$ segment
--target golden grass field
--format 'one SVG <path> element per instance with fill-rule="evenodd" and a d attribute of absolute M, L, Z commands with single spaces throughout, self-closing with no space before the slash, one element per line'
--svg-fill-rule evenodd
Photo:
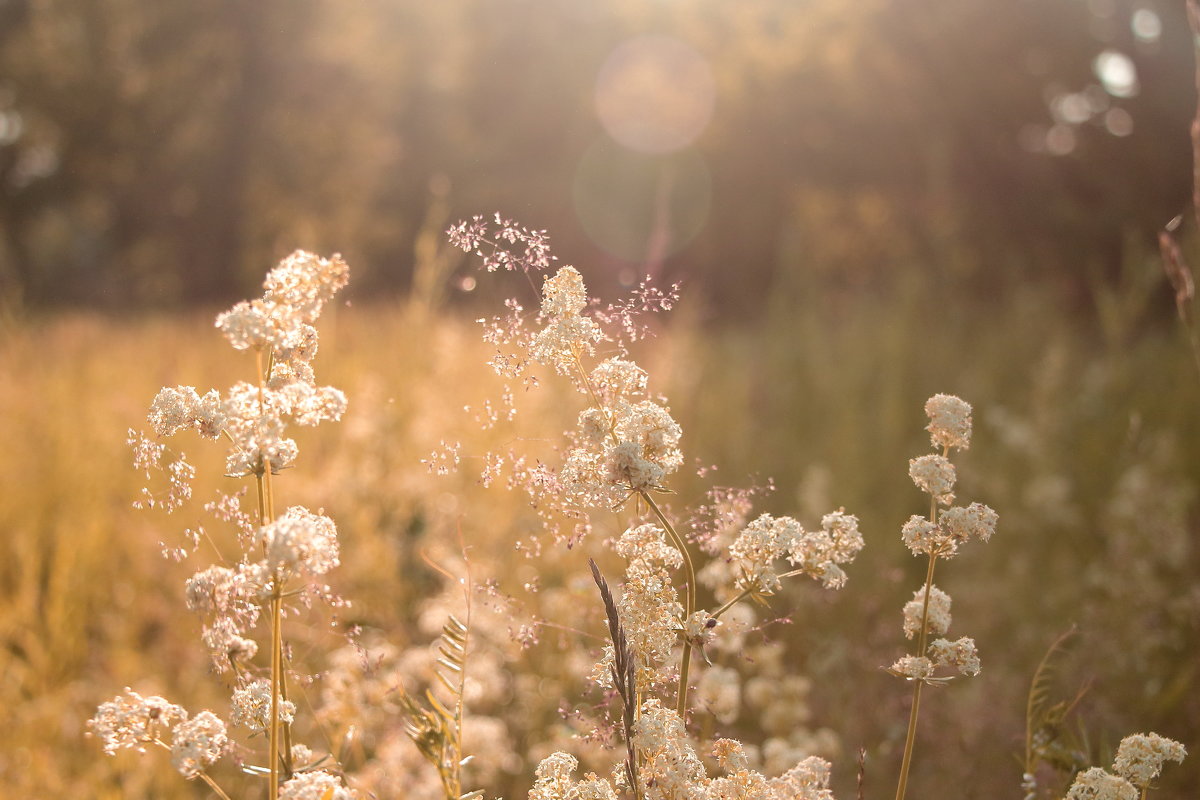
<path fill-rule="evenodd" d="M 1106 294 L 1097 314 L 1061 310 L 1049 296 L 1029 289 L 991 305 L 956 304 L 946 291 L 812 302 L 778 299 L 752 324 L 715 323 L 685 303 L 637 354 L 682 427 L 687 464 L 720 466 L 702 478 L 686 466 L 673 483 L 672 507 L 692 505 L 713 482 L 734 487 L 775 481 L 760 509 L 810 520 L 840 506 L 859 516 L 867 545 L 839 593 L 796 582 L 773 599 L 766 636 L 780 644 L 785 671 L 810 679 L 808 730 L 826 729 L 838 797 L 855 797 L 861 747 L 866 797 L 891 797 L 905 731 L 908 691 L 883 669 L 904 649 L 899 613 L 924 570 L 900 543 L 899 526 L 928 503 L 907 479 L 907 460 L 928 450 L 921 405 L 934 392 L 957 393 L 975 406 L 975 440 L 958 461 L 962 493 L 999 511 L 999 531 L 989 546 L 968 548 L 938 578 L 955 599 L 955 628 L 976 638 L 984 672 L 925 695 L 910 797 L 1020 797 L 1026 697 L 1035 668 L 1052 641 L 1074 624 L 1079 629 L 1054 673 L 1056 698 L 1069 700 L 1088 683 L 1068 725 L 1086 731 L 1087 763 L 1106 764 L 1123 735 L 1151 729 L 1185 743 L 1193 755 L 1165 770 L 1157 797 L 1189 797 L 1200 782 L 1200 385 L 1183 337 L 1164 313 L 1144 313 L 1154 294 L 1128 307 Z M 0 785 L 9 797 L 183 798 L 211 796 L 174 773 L 163 754 L 106 756 L 84 730 L 97 705 L 127 686 L 198 709 L 228 704 L 224 679 L 210 674 L 197 623 L 182 604 L 182 583 L 199 565 L 161 559 L 158 542 L 175 542 L 190 520 L 130 508 L 143 480 L 131 467 L 125 430 L 145 427 L 146 408 L 160 386 L 221 387 L 248 376 L 252 364 L 221 341 L 207 312 L 117 320 L 78 312 L 8 324 L 0 349 L 0 675 Z M 461 571 L 460 536 L 477 585 L 496 580 L 496 617 L 515 621 L 532 612 L 555 624 L 527 651 L 504 643 L 506 629 L 480 600 L 480 664 L 490 677 L 466 709 L 507 723 L 511 751 L 475 772 L 489 797 L 523 798 L 539 758 L 570 743 L 575 717 L 558 713 L 597 702 L 582 677 L 606 636 L 598 595 L 586 567 L 590 554 L 612 575 L 618 564 L 594 536 L 572 550 L 550 547 L 536 561 L 514 553 L 513 543 L 536 526 L 523 499 L 499 486 L 479 487 L 472 453 L 518 440 L 552 461 L 555 441 L 574 418 L 579 398 L 549 380 L 515 424 L 481 433 L 462 409 L 495 391 L 471 311 L 355 303 L 325 315 L 317 367 L 320 381 L 343 388 L 351 405 L 344 421 L 305 432 L 298 467 L 279 478 L 280 503 L 322 507 L 338 523 L 343 563 L 328 580 L 351 604 L 328 630 L 328 615 L 298 620 L 291 636 L 295 662 L 318 674 L 347 623 L 403 648 L 422 648 L 435 637 L 454 593 L 424 559 Z M 198 464 L 197 501 L 233 482 L 221 477 L 219 449 L 191 436 L 178 442 Z M 455 476 L 431 476 L 420 461 L 444 439 L 463 441 L 463 465 Z M 731 723 L 697 723 L 754 742 L 764 736 L 748 709 Z M 262 789 L 224 765 L 232 797 L 256 797 Z M 370 747 L 351 742 L 345 757 L 367 759 Z M 303 691 L 314 700 L 322 690 L 319 678 Z M 588 745 L 594 759 L 619 758 Z"/>

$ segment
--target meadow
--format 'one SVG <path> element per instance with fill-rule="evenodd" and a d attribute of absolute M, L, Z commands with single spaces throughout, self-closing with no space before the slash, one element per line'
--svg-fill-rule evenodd
<path fill-rule="evenodd" d="M 661 503 L 679 514 L 711 502 L 711 486 L 753 488 L 754 513 L 792 514 L 808 525 L 837 508 L 856 514 L 866 544 L 837 593 L 808 580 L 785 583 L 729 646 L 714 646 L 703 669 L 748 673 L 734 699 L 705 694 L 690 723 L 698 739 L 733 736 L 753 746 L 757 767 L 778 775 L 780 760 L 815 754 L 833 761 L 832 787 L 837 797 L 891 797 L 904 748 L 910 691 L 885 669 L 905 650 L 900 611 L 925 571 L 899 537 L 903 523 L 930 503 L 908 478 L 908 460 L 930 450 L 922 404 L 935 393 L 955 394 L 974 406 L 974 438 L 955 460 L 961 496 L 995 508 L 1001 519 L 992 542 L 967 547 L 937 580 L 955 599 L 955 631 L 970 631 L 982 656 L 982 674 L 925 692 L 909 788 L 909 797 L 1022 797 L 1029 691 L 1037 666 L 1060 635 L 1074 630 L 1046 672 L 1047 706 L 1063 701 L 1062 718 L 1044 730 L 1036 797 L 1060 797 L 1078 768 L 1109 764 L 1123 735 L 1152 730 L 1184 743 L 1194 755 L 1166 767 L 1153 795 L 1183 798 L 1199 784 L 1200 520 L 1200 383 L 1153 257 L 1129 266 L 1123 283 L 1070 308 L 1043 286 L 1012 287 L 987 301 L 919 277 L 875 292 L 821 294 L 820 288 L 782 285 L 750 322 L 715 318 L 687 301 L 653 320 L 654 335 L 631 346 L 683 431 L 683 463 Z M 499 391 L 474 319 L 497 311 L 476 297 L 447 304 L 332 302 L 322 321 L 317 373 L 349 399 L 343 421 L 298 434 L 301 459 L 275 481 L 278 509 L 300 502 L 336 519 L 342 564 L 323 578 L 350 605 L 297 610 L 288 619 L 287 657 L 296 672 L 297 728 L 383 797 L 439 798 L 443 787 L 405 734 L 401 684 L 414 696 L 433 681 L 431 650 L 450 614 L 464 614 L 460 577 L 470 574 L 473 620 L 466 667 L 463 791 L 482 790 L 486 797 L 524 798 L 542 758 L 563 749 L 603 776 L 625 756 L 619 732 L 604 726 L 606 697 L 585 678 L 610 640 L 589 556 L 615 585 L 623 564 L 607 546 L 637 514 L 633 504 L 595 514 L 588 537 L 569 546 L 552 541 L 522 493 L 480 484 L 483 453 L 515 444 L 553 465 L 563 458 L 562 434 L 584 405 L 568 382 L 550 380 L 518 398 L 523 412 L 480 429 L 477 418 Z M 15 797 L 173 798 L 211 796 L 203 784 L 182 780 L 163 753 L 105 755 L 86 727 L 97 706 L 125 686 L 195 708 L 227 709 L 231 676 L 215 674 L 199 640 L 201 622 L 183 604 L 183 582 L 206 561 L 163 559 L 193 520 L 130 507 L 146 481 L 131 466 L 127 430 L 145 428 L 149 404 L 161 386 L 217 387 L 252 378 L 253 358 L 231 351 L 212 326 L 213 311 L 117 319 L 76 312 L 7 322 L 0 350 L 0 426 L 7 453 L 0 461 L 0 661 L 3 667 L 0 785 Z M 175 442 L 196 464 L 195 504 L 242 485 L 223 476 L 220 449 L 193 437 Z M 231 797 L 264 796 L 261 780 L 225 763 L 212 769 Z M 461 442 L 460 463 L 445 475 L 424 462 L 446 442 Z"/>

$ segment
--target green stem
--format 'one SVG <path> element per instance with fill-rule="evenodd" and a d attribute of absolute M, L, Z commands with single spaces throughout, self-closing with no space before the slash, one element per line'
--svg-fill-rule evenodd
<path fill-rule="evenodd" d="M 685 624 L 696 609 L 696 580 L 694 566 L 685 542 L 648 492 L 644 490 L 639 490 L 639 495 L 656 516 L 683 557 L 687 580 L 685 596 L 686 602 L 684 620 Z M 682 720 L 686 720 L 688 684 L 692 646 L 685 636 L 682 653 L 678 694 L 677 710 Z"/>

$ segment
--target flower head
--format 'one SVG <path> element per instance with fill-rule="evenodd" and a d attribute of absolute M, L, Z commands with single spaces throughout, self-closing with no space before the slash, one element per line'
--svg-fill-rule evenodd
<path fill-rule="evenodd" d="M 223 756 L 229 746 L 225 723 L 210 711 L 202 711 L 190 720 L 179 724 L 174 729 L 171 749 L 173 766 L 186 778 L 193 779 Z"/>
<path fill-rule="evenodd" d="M 927 401 L 924 408 L 930 422 L 926 429 L 930 432 L 932 444 L 936 447 L 965 449 L 969 447 L 972 430 L 971 405 L 954 395 L 936 394 Z"/>
<path fill-rule="evenodd" d="M 1113 768 L 1115 772 L 1139 788 L 1144 789 L 1160 774 L 1164 762 L 1168 760 L 1182 762 L 1186 754 L 1186 748 L 1180 743 L 1154 733 L 1130 735 L 1124 738 L 1118 748 Z"/>

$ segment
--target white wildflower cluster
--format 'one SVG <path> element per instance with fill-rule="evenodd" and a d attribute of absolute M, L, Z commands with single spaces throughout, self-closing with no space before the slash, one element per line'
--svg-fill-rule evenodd
<path fill-rule="evenodd" d="M 758 594 L 769 595 L 779 590 L 781 583 L 776 562 L 785 558 L 797 571 L 819 580 L 828 588 L 840 588 L 846 583 L 846 574 L 839 565 L 853 560 L 864 544 L 856 517 L 839 510 L 823 517 L 820 531 L 807 531 L 793 518 L 763 514 L 746 526 L 729 547 L 729 558 L 737 573 L 736 583 L 741 589 Z"/>
<path fill-rule="evenodd" d="M 921 490 L 931 495 L 934 501 L 931 517 L 913 515 L 902 527 L 901 538 L 914 555 L 927 555 L 932 561 L 951 558 L 957 554 L 959 546 L 970 539 L 989 540 L 995 531 L 999 515 L 985 504 L 973 503 L 968 506 L 953 506 L 956 470 L 946 455 L 952 448 L 968 449 L 972 429 L 970 405 L 959 398 L 940 394 L 929 399 L 925 406 L 932 445 L 944 451 L 909 460 L 909 475 Z M 963 675 L 977 675 L 981 670 L 974 640 L 966 636 L 954 641 L 929 638 L 944 635 L 951 625 L 950 596 L 930 583 L 918 590 L 903 609 L 903 628 L 907 639 L 917 638 L 925 649 L 899 658 L 888 670 L 894 674 L 912 680 L 930 680 L 938 668 L 953 668 Z"/>
<path fill-rule="evenodd" d="M 656 698 L 643 703 L 634 726 L 634 746 L 638 761 L 638 796 L 652 800 L 833 800 L 832 792 L 828 788 L 831 772 L 829 762 L 817 757 L 808 757 L 788 769 L 780 777 L 770 778 L 749 768 L 749 760 L 740 742 L 724 739 L 713 742 L 713 755 L 724 774 L 713 779 L 707 775 L 703 762 L 689 740 L 679 715 L 672 709 L 664 708 Z M 529 800 L 614 800 L 618 796 L 613 784 L 624 787 L 626 780 L 617 767 L 612 782 L 589 773 L 579 780 L 572 778 L 579 761 L 568 753 L 556 752 L 544 759 L 537 768 L 535 782 L 529 793 Z"/>
<path fill-rule="evenodd" d="M 258 679 L 233 690 L 232 701 L 231 722 L 254 731 L 263 731 L 270 727 L 272 704 L 270 680 Z M 286 723 L 292 722 L 295 714 L 295 704 L 278 696 L 275 701 L 279 720 Z"/>
<path fill-rule="evenodd" d="M 340 778 L 324 770 L 314 770 L 297 774 L 280 786 L 279 795 L 280 800 L 355 800 L 359 795 L 344 785 Z"/>
<path fill-rule="evenodd" d="M 1066 800 L 1136 800 L 1139 796 L 1143 797 L 1153 780 L 1158 777 L 1166 761 L 1182 762 L 1186 755 L 1186 748 L 1181 743 L 1153 733 L 1128 735 L 1119 744 L 1111 773 L 1099 767 L 1093 767 L 1079 773 L 1066 795 Z"/>
<path fill-rule="evenodd" d="M 568 375 L 579 369 L 582 357 L 594 353 L 595 344 L 603 338 L 603 332 L 596 322 L 584 314 L 588 301 L 582 277 L 574 267 L 564 266 L 553 275 L 546 278 L 543 287 L 541 313 L 545 320 L 545 326 L 533 336 L 530 349 L 532 358 L 539 363 L 553 367 L 559 374 Z"/>
<path fill-rule="evenodd" d="M 683 565 L 683 556 L 678 549 L 666 543 L 663 531 L 655 524 L 645 524 L 628 529 L 616 543 L 616 552 L 628 561 L 621 597 L 617 602 L 617 608 L 637 670 L 637 682 L 640 689 L 663 683 L 668 677 L 663 671 L 679 638 L 684 610 L 672 583 L 670 571 Z M 592 673 L 595 680 L 605 687 L 611 687 L 613 651 L 610 645 Z"/>
<path fill-rule="evenodd" d="M 174 730 L 171 748 L 173 765 L 185 778 L 193 779 L 218 760 L 227 751 L 229 742 L 224 721 L 210 711 L 202 711 L 191 719 L 176 726 Z"/>
<path fill-rule="evenodd" d="M 259 534 L 261 546 L 266 555 L 266 567 L 274 574 L 285 580 L 290 577 L 312 578 L 326 573 L 339 564 L 339 551 L 336 528 L 332 520 L 324 515 L 314 514 L 299 506 L 293 506 L 280 516 L 260 529 Z"/>
<path fill-rule="evenodd" d="M 186 710 L 158 696 L 145 697 L 126 687 L 123 693 L 100 705 L 95 715 L 88 723 L 89 734 L 99 737 L 106 753 L 113 755 L 120 749 L 133 749 L 144 753 L 146 745 L 157 745 L 171 750 L 172 765 L 187 779 L 194 779 L 228 752 L 229 744 L 225 723 L 210 711 L 202 711 L 190 720 Z"/>
<path fill-rule="evenodd" d="M 285 602 L 314 595 L 332 600 L 329 588 L 312 583 L 339 563 L 336 529 L 331 519 L 296 505 L 274 520 L 270 476 L 294 464 L 298 446 L 287 434 L 288 424 L 309 426 L 343 417 L 347 402 L 341 390 L 316 385 L 312 365 L 319 344 L 314 324 L 324 307 L 347 282 L 349 269 L 340 258 L 324 259 L 298 250 L 266 275 L 262 298 L 238 304 L 217 318 L 216 326 L 236 350 L 255 350 L 258 378 L 202 394 L 193 386 L 163 387 L 150 405 L 147 421 L 159 438 L 194 429 L 204 439 L 226 438 L 231 444 L 225 465 L 230 477 L 256 476 L 259 512 L 254 518 L 241 510 L 240 493 L 222 493 L 204 509 L 232 528 L 241 552 L 231 566 L 215 565 L 197 570 L 185 583 L 186 605 L 203 619 L 202 637 L 218 671 L 233 670 L 240 678 L 232 697 L 231 723 L 258 733 L 293 721 L 296 705 L 286 699 L 286 674 L 274 670 L 271 679 L 249 680 L 260 645 L 252 637 L 268 603 L 271 607 L 272 638 L 280 634 Z M 189 780 L 200 776 L 232 747 L 225 722 L 208 710 L 189 719 L 186 711 L 158 697 L 144 698 L 128 689 L 125 693 L 100 706 L 89 726 L 107 751 L 153 744 L 169 749 L 174 767 Z M 148 476 L 154 468 L 168 471 L 172 488 L 165 499 L 145 491 L 140 506 L 173 509 L 191 496 L 192 466 L 181 456 L 163 468 L 165 445 L 130 431 L 136 468 Z M 280 787 L 281 797 L 324 799 L 353 797 L 335 776 L 305 771 Z M 293 750 L 302 767 L 313 761 L 312 752 L 295 742 Z M 199 527 L 186 531 L 193 550 L 209 533 Z M 164 547 L 164 552 L 185 556 L 186 551 Z M 284 647 L 271 656 L 283 660 Z"/>
<path fill-rule="evenodd" d="M 254 640 L 244 635 L 252 629 L 259 620 L 262 602 L 270 580 L 263 563 L 239 563 L 234 569 L 213 565 L 194 574 L 185 584 L 185 598 L 188 609 L 203 617 L 202 637 L 212 656 L 214 665 L 218 671 L 225 671 L 231 664 L 247 662 L 257 654 L 258 646 Z"/>
<path fill-rule="evenodd" d="M 619 504 L 632 492 L 651 491 L 661 488 L 664 479 L 683 464 L 683 456 L 679 447 L 682 431 L 666 407 L 642 396 L 646 390 L 646 373 L 632 361 L 614 358 L 599 363 L 589 374 L 587 383 L 600 405 L 583 410 L 578 419 L 575 441 L 559 474 L 559 481 L 570 503 L 580 507 L 609 507 Z"/>

